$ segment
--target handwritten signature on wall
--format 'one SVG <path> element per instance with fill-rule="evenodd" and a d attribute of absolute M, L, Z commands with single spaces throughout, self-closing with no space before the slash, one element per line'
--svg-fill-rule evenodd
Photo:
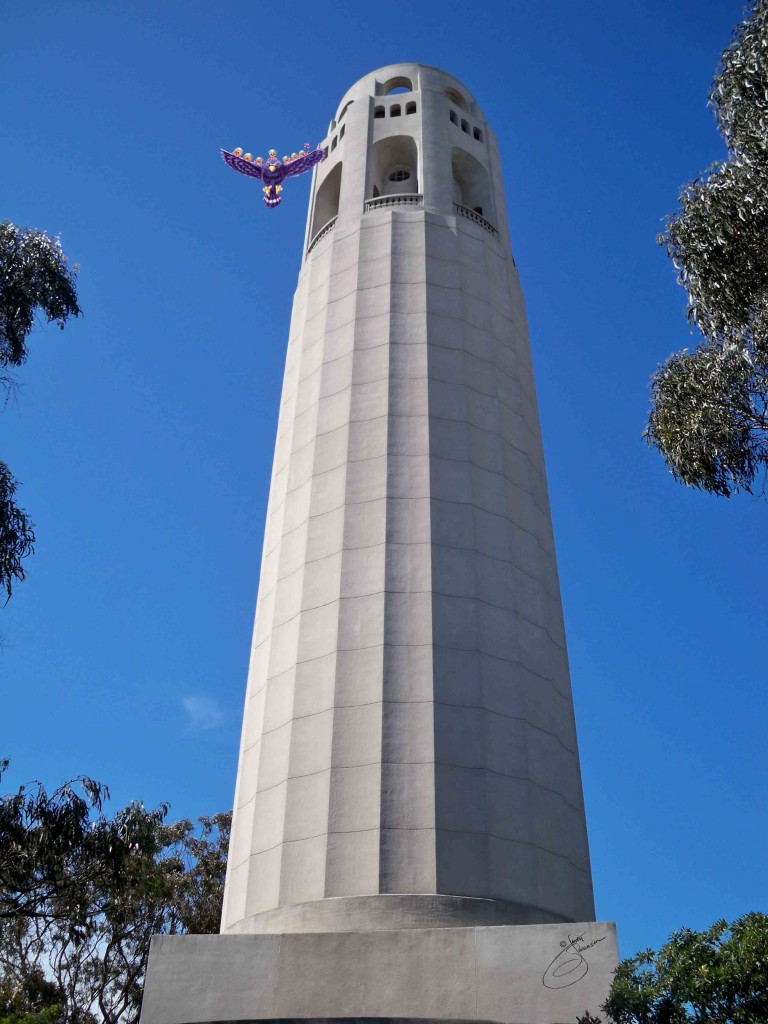
<path fill-rule="evenodd" d="M 592 947 L 605 940 L 608 936 L 603 936 L 585 944 L 583 934 L 572 938 L 569 934 L 567 943 L 564 939 L 560 942 L 561 950 L 548 966 L 542 978 L 542 984 L 549 989 L 559 989 L 568 987 L 577 983 L 585 977 L 589 970 L 589 965 L 583 954 Z"/>

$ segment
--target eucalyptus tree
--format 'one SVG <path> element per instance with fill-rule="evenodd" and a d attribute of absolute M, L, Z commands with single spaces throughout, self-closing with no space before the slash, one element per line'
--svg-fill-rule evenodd
<path fill-rule="evenodd" d="M 738 25 L 717 69 L 709 99 L 729 156 L 682 189 L 679 209 L 668 221 L 660 240 L 678 270 L 678 280 L 687 292 L 689 322 L 701 334 L 697 347 L 674 354 L 657 370 L 652 380 L 652 403 L 645 435 L 649 444 L 660 451 L 676 480 L 724 497 L 760 486 L 768 464 L 768 0 L 754 0 L 747 9 L 748 17 Z"/>
<path fill-rule="evenodd" d="M 102 808 L 109 794 L 105 786 L 83 777 L 49 792 L 39 783 L 28 784 L 0 798 L 0 1024 L 136 1024 L 139 1017 L 151 935 L 217 932 L 219 928 L 231 814 L 225 813 L 199 818 L 197 827 L 187 820 L 166 824 L 167 805 L 149 811 L 136 802 L 108 817 Z"/>
<path fill-rule="evenodd" d="M 6 220 L 0 224 L 0 388 L 8 395 L 15 382 L 11 371 L 26 362 L 28 354 L 28 340 L 38 317 L 58 324 L 62 330 L 69 317 L 81 315 L 76 289 L 76 268 L 70 267 L 58 240 L 41 231 L 18 227 Z M 25 578 L 23 559 L 33 551 L 35 539 L 34 529 L 26 512 L 17 505 L 15 494 L 18 483 L 6 464 L 0 460 L 0 587 L 10 599 L 13 584 Z"/>
<path fill-rule="evenodd" d="M 608 999 L 602 1007 L 608 1019 L 616 1024 L 756 1024 L 768 1020 L 768 916 L 754 911 L 729 924 L 722 919 L 703 931 L 684 929 L 672 934 L 669 941 L 656 952 L 647 950 L 622 961 L 617 968 Z M 582 1018 L 583 1024 L 597 1024 L 595 1018 Z"/>
<path fill-rule="evenodd" d="M 11 597 L 13 581 L 22 581 L 27 574 L 22 560 L 33 552 L 35 539 L 34 528 L 28 515 L 16 502 L 15 497 L 18 483 L 6 464 L 0 461 L 0 589 L 5 591 L 7 601 Z"/>

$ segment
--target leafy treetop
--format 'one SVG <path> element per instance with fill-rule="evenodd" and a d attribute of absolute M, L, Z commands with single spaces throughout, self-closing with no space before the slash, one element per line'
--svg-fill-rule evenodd
<path fill-rule="evenodd" d="M 768 916 L 754 911 L 729 924 L 721 919 L 704 931 L 680 930 L 657 952 L 647 950 L 620 962 L 608 999 L 602 1008 L 614 1024 L 761 1024 L 768 1020 Z"/>
<path fill-rule="evenodd" d="M 680 482 L 726 497 L 740 490 L 752 491 L 757 475 L 768 466 L 768 252 L 765 241 L 768 236 L 768 0 L 752 0 L 746 20 L 736 28 L 731 43 L 722 56 L 709 99 L 730 153 L 725 161 L 711 166 L 705 175 L 682 188 L 679 211 L 668 220 L 665 233 L 660 238 L 678 271 L 678 279 L 688 294 L 688 321 L 700 331 L 703 339 L 693 351 L 684 350 L 670 357 L 654 374 L 646 440 L 661 452 L 673 474 Z"/>
<path fill-rule="evenodd" d="M 63 329 L 68 317 L 81 315 L 75 286 L 76 268 L 70 268 L 59 241 L 38 230 L 17 227 L 7 220 L 0 224 L 0 387 L 6 390 L 6 398 L 16 382 L 8 369 L 21 366 L 28 356 L 27 339 L 33 328 L 38 310 L 50 322 L 54 321 Z M 16 504 L 15 493 L 19 484 L 6 464 L 0 460 L 0 590 L 5 590 L 6 602 L 10 599 L 14 582 L 23 581 L 26 575 L 22 560 L 34 551 L 35 532 L 27 513 Z"/>
<path fill-rule="evenodd" d="M 28 355 L 27 339 L 34 325 L 36 313 L 39 309 L 49 322 L 56 322 L 62 330 L 69 316 L 81 316 L 81 310 L 78 303 L 75 282 L 77 268 L 70 268 L 57 237 L 52 238 L 40 230 L 18 227 L 8 221 L 0 223 L 0 367 L 17 367 L 23 364 Z"/>
<path fill-rule="evenodd" d="M 102 809 L 108 794 L 105 786 L 83 777 L 49 792 L 36 782 L 0 798 L 0 1024 L 138 1024 L 151 937 L 156 934 L 209 933 L 219 929 L 231 815 L 226 813 L 200 818 L 198 829 L 188 819 L 166 825 L 164 805 L 151 812 L 135 803 L 109 818 Z"/>

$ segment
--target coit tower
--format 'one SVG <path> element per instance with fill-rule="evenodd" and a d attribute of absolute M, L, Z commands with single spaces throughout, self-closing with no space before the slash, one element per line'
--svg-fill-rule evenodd
<path fill-rule="evenodd" d="M 514 924 L 593 920 L 594 908 L 573 710 L 540 430 L 523 300 L 509 238 L 497 141 L 470 92 L 451 76 L 421 65 L 398 65 L 367 75 L 344 96 L 323 143 L 328 155 L 314 172 L 304 255 L 293 308 L 268 509 L 239 767 L 222 930 L 226 933 L 339 927 L 345 921 L 406 926 L 438 911 L 456 922 L 490 919 Z"/>
<path fill-rule="evenodd" d="M 305 241 L 288 340 L 241 744 L 221 936 L 164 940 L 154 945 L 150 973 L 175 962 L 171 997 L 145 999 L 145 1024 L 195 1020 L 373 1018 L 556 1021 L 600 1003 L 617 953 L 612 926 L 596 924 L 576 734 L 543 453 L 523 299 L 509 237 L 497 142 L 476 101 L 463 83 L 431 66 L 398 63 L 366 75 L 343 96 L 322 145 L 327 156 L 313 171 Z M 575 964 L 568 977 L 549 961 L 572 949 Z"/>

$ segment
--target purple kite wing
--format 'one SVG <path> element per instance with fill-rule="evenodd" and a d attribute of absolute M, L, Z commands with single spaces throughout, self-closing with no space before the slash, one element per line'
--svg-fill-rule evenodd
<path fill-rule="evenodd" d="M 285 177 L 296 176 L 308 171 L 318 163 L 324 159 L 325 155 L 323 149 L 317 149 L 303 155 L 283 165 Z"/>
<path fill-rule="evenodd" d="M 232 168 L 242 174 L 253 177 L 258 179 L 262 179 L 262 166 L 245 160 L 223 149 L 222 149 L 221 154 L 224 161 Z"/>

